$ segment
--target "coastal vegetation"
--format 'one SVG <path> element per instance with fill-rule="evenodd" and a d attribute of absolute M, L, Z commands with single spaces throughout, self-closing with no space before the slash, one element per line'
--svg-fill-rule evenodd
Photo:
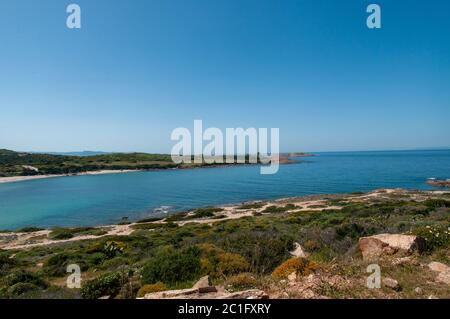
<path fill-rule="evenodd" d="M 285 297 L 286 288 L 283 282 L 294 272 L 298 278 L 323 278 L 313 289 L 315 295 L 336 298 L 378 298 L 425 297 L 430 296 L 450 298 L 448 286 L 434 281 L 432 273 L 424 269 L 424 264 L 434 261 L 450 264 L 450 201 L 445 194 L 428 192 L 379 192 L 376 196 L 356 195 L 317 196 L 310 198 L 263 202 L 243 210 L 241 206 L 222 208 L 207 207 L 158 220 L 148 220 L 121 226 L 131 230 L 125 235 L 114 235 L 109 228 L 54 229 L 49 232 L 46 240 L 53 240 L 52 244 L 29 246 L 30 240 L 19 246 L 0 250 L 0 297 L 5 298 L 98 298 L 106 296 L 110 298 L 133 298 L 161 290 L 189 288 L 202 276 L 208 275 L 214 283 L 233 291 L 255 288 L 266 290 L 273 298 Z M 383 273 L 397 279 L 403 289 L 397 291 L 384 287 L 375 291 L 365 287 L 367 261 L 362 258 L 358 248 L 358 239 L 381 233 L 398 233 L 420 235 L 426 242 L 424 251 L 411 257 L 411 262 L 395 266 L 392 259 L 380 260 Z M 67 267 L 70 263 L 79 265 L 82 272 L 82 289 L 70 289 L 66 287 Z M 300 257 L 291 255 L 297 244 L 301 246 L 307 256 Z M 0 247 L 6 248 L 10 234 L 0 235 Z M 287 294 L 291 297 L 305 297 L 300 290 L 293 294 L 291 287 Z M 346 284 L 332 286 L 327 280 L 340 280 Z M 418 286 L 428 294 L 419 295 L 414 292 Z M 86 240 L 75 240 L 87 234 L 94 235 Z M 215 219 L 215 215 L 223 215 L 222 219 Z"/>

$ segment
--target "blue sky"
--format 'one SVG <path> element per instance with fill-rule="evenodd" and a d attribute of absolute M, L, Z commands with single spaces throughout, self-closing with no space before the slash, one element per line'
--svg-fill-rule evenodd
<path fill-rule="evenodd" d="M 177 127 L 192 128 L 194 119 L 202 119 L 205 127 L 279 127 L 281 151 L 368 150 L 450 146 L 450 2 L 445 0 L 418 1 L 246 0 L 172 0 L 122 1 L 104 0 L 43 1 L 1 0 L 0 8 L 0 148 L 35 151 L 74 151 L 85 150 L 169 152 L 174 143 L 170 139 L 170 132 Z M 82 30 L 69 30 L 66 26 L 66 6 L 74 1 L 82 8 Z M 366 26 L 366 6 L 377 2 L 382 8 L 382 29 L 370 31 Z"/>

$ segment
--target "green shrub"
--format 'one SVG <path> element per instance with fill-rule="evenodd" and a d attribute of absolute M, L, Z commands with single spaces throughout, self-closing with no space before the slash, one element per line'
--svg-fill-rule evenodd
<path fill-rule="evenodd" d="M 17 262 L 15 258 L 10 258 L 10 255 L 6 253 L 2 253 L 0 249 L 0 276 L 2 276 L 8 272 L 11 268 L 17 265 Z"/>
<path fill-rule="evenodd" d="M 221 208 L 211 207 L 207 207 L 205 208 L 201 208 L 194 210 L 192 218 L 199 218 L 214 217 L 215 214 L 213 213 L 223 211 L 223 209 Z"/>
<path fill-rule="evenodd" d="M 179 213 L 173 214 L 164 219 L 167 222 L 172 222 L 184 220 L 188 214 L 188 212 L 183 212 Z"/>
<path fill-rule="evenodd" d="M 415 229 L 412 233 L 417 236 L 422 237 L 425 241 L 425 250 L 430 252 L 436 249 L 444 247 L 450 247 L 450 227 L 438 226 L 426 226 Z"/>
<path fill-rule="evenodd" d="M 7 289 L 7 293 L 12 297 L 17 296 L 19 296 L 32 291 L 36 291 L 40 289 L 39 287 L 34 284 L 25 282 L 19 282 L 21 283 L 17 283 L 11 286 Z"/>
<path fill-rule="evenodd" d="M 68 253 L 62 252 L 64 253 L 58 253 L 48 258 L 44 263 L 43 267 L 43 271 L 48 275 L 54 277 L 59 277 L 63 276 L 67 274 L 67 266 L 70 264 L 78 264 L 83 272 L 89 268 L 86 257 L 85 259 L 82 255 Z"/>
<path fill-rule="evenodd" d="M 6 286 L 13 286 L 20 283 L 25 284 L 25 283 L 34 285 L 35 287 L 42 288 L 44 289 L 48 287 L 47 283 L 38 275 L 27 271 L 21 270 L 16 270 L 11 273 L 2 280 Z"/>
<path fill-rule="evenodd" d="M 125 245 L 123 243 L 115 241 L 107 241 L 103 248 L 103 253 L 107 259 L 111 259 L 115 257 L 118 253 L 119 254 L 123 253 L 125 249 Z"/>
<path fill-rule="evenodd" d="M 293 247 L 293 242 L 292 238 L 282 234 L 277 231 L 252 231 L 240 230 L 240 231 L 223 237 L 218 242 L 219 246 L 225 250 L 243 256 L 249 263 L 251 272 L 260 273 L 267 273 L 272 271 L 277 265 L 280 260 L 284 260 L 289 256 L 289 252 Z"/>
<path fill-rule="evenodd" d="M 178 225 L 174 223 L 170 222 L 166 223 L 150 223 L 136 224 L 131 226 L 132 229 L 139 230 L 148 230 L 159 229 L 170 228 L 174 228 L 178 227 Z"/>
<path fill-rule="evenodd" d="M 285 212 L 289 210 L 295 209 L 297 207 L 293 204 L 288 204 L 284 206 L 269 206 L 262 211 L 264 213 L 281 213 Z"/>
<path fill-rule="evenodd" d="M 118 273 L 114 273 L 112 274 L 106 274 L 94 279 L 87 282 L 83 285 L 80 291 L 81 295 L 84 299 L 97 299 L 103 296 L 109 296 L 112 298 L 116 296 L 119 292 L 121 288 L 123 282 L 123 278 L 122 274 Z"/>
<path fill-rule="evenodd" d="M 248 270 L 250 265 L 245 258 L 238 254 L 225 252 L 224 250 L 217 247 L 212 244 L 202 244 L 198 246 L 201 251 L 201 258 L 200 262 L 201 266 L 201 273 L 205 275 L 209 275 L 213 277 L 222 277 L 240 273 L 244 272 Z"/>
<path fill-rule="evenodd" d="M 448 208 L 450 207 L 450 201 L 443 199 L 428 199 L 424 201 L 424 205 L 430 209 L 430 210 L 434 210 L 434 209 L 443 207 Z"/>
<path fill-rule="evenodd" d="M 106 234 L 107 232 L 106 230 L 99 228 L 90 227 L 70 228 L 62 228 L 58 227 L 58 228 L 53 229 L 51 233 L 49 234 L 49 238 L 54 239 L 61 240 L 73 238 L 74 236 L 87 235 L 100 236 Z"/>
<path fill-rule="evenodd" d="M 364 227 L 360 225 L 355 223 L 350 223 L 352 224 L 344 224 L 336 228 L 336 233 L 338 237 L 338 238 L 343 239 L 341 238 L 349 237 L 355 239 L 368 235 L 365 228 Z"/>
<path fill-rule="evenodd" d="M 249 203 L 240 205 L 242 206 L 237 207 L 237 209 L 245 210 L 252 209 L 257 209 L 262 208 L 265 204 L 262 202 L 257 202 L 253 203 Z"/>
<path fill-rule="evenodd" d="M 163 282 L 172 285 L 193 280 L 198 277 L 200 270 L 200 250 L 196 247 L 191 247 L 186 249 L 178 250 L 171 248 L 161 250 L 152 258 L 146 263 L 141 272 L 142 280 L 143 284 L 151 284 L 159 282 Z"/>
<path fill-rule="evenodd" d="M 167 287 L 163 284 L 165 283 L 157 282 L 159 283 L 152 284 L 148 284 L 141 287 L 137 293 L 137 297 L 143 298 L 146 294 L 150 293 L 153 293 L 167 290 Z"/>

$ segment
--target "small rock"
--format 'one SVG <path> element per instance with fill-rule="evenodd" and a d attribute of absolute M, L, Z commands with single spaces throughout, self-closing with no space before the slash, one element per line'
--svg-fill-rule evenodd
<path fill-rule="evenodd" d="M 423 289 L 419 287 L 416 287 L 414 290 L 415 293 L 421 295 L 423 294 Z"/>
<path fill-rule="evenodd" d="M 388 277 L 384 277 L 382 281 L 384 285 L 385 286 L 392 289 L 397 291 L 400 290 L 400 286 L 397 280 Z"/>
<path fill-rule="evenodd" d="M 306 252 L 305 252 L 303 248 L 300 244 L 296 242 L 294 245 L 294 250 L 289 253 L 294 257 L 296 257 L 307 258 L 308 256 Z"/>
<path fill-rule="evenodd" d="M 219 296 L 218 295 L 218 299 L 268 299 L 269 297 L 264 291 L 256 289 L 249 289 L 251 290 L 247 290 L 238 292 L 230 293 Z"/>
<path fill-rule="evenodd" d="M 296 272 L 292 272 L 287 278 L 289 282 L 293 282 L 297 280 L 297 276 Z"/>

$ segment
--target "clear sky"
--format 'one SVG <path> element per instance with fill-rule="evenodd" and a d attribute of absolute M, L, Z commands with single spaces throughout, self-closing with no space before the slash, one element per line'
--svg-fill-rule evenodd
<path fill-rule="evenodd" d="M 194 119 L 202 119 L 205 127 L 279 127 L 281 151 L 367 150 L 450 146 L 450 0 L 409 1 L 317 0 L 116 0 L 0 0 L 0 148 L 28 151 L 77 151 L 84 150 L 169 152 L 174 143 L 170 139 L 171 131 L 178 126 L 192 128 Z M 66 6 L 74 1 L 82 8 L 82 30 L 69 30 L 66 26 Z M 366 25 L 366 6 L 377 2 L 382 8 L 382 29 L 370 31 Z"/>

